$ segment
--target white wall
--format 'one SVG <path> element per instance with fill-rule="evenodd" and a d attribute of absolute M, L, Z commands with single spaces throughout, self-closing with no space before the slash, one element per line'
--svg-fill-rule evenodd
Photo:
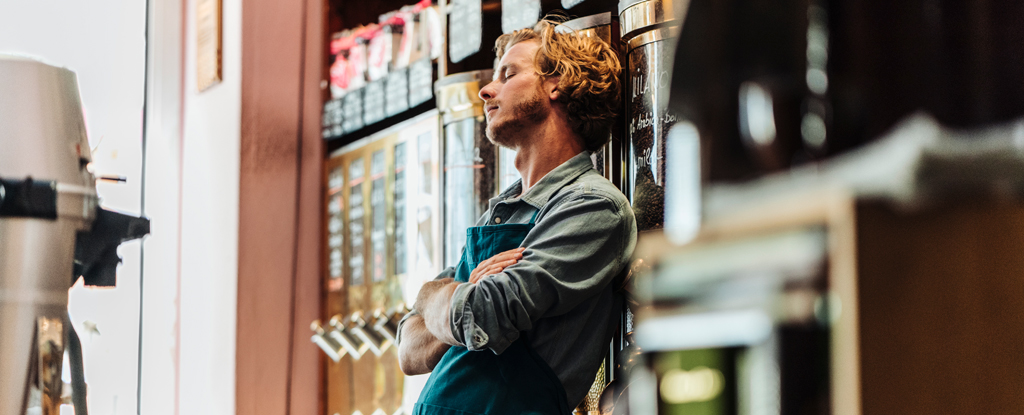
<path fill-rule="evenodd" d="M 234 414 L 235 394 L 235 353 L 238 245 L 238 222 L 241 92 L 241 0 L 223 0 L 223 82 L 201 93 L 197 93 L 195 63 L 194 1 L 189 2 L 186 39 L 185 131 L 182 217 L 181 376 L 181 414 Z"/>
<path fill-rule="evenodd" d="M 142 414 L 233 414 L 234 400 L 240 118 L 241 0 L 223 0 L 223 82 L 199 94 L 195 83 L 194 0 L 150 0 L 149 77 L 146 81 L 146 0 L 0 0 L 0 50 L 31 54 L 77 72 L 97 174 L 128 177 L 128 184 L 99 184 L 105 207 L 151 217 L 152 230 L 144 242 L 122 244 L 117 288 L 100 290 L 77 287 L 71 290 L 71 320 L 83 338 L 90 411 L 94 414 L 137 414 L 137 403 Z M 147 87 L 146 141 L 143 155 L 143 99 Z M 142 272 L 142 330 L 139 334 L 140 268 Z M 87 331 L 84 321 L 95 322 L 99 333 Z"/>
<path fill-rule="evenodd" d="M 178 413 L 178 406 L 180 317 L 178 311 L 180 284 L 180 219 L 182 157 L 183 51 L 182 22 L 183 12 L 180 0 L 168 1 L 152 1 L 148 17 L 150 29 L 147 56 L 150 65 L 147 83 L 146 146 L 146 190 L 144 194 L 145 214 L 151 218 L 151 234 L 144 242 L 144 274 L 146 278 L 143 288 L 141 350 L 140 413 L 172 415 Z"/>
<path fill-rule="evenodd" d="M 97 0 L 85 2 L 66 0 L 0 0 L 0 51 L 25 53 L 39 57 L 52 64 L 69 68 L 77 73 L 84 109 L 90 145 L 93 149 L 94 171 L 99 175 L 122 176 L 129 180 L 123 184 L 100 183 L 97 187 L 104 207 L 138 215 L 141 211 L 142 175 L 142 126 L 145 59 L 145 2 L 134 0 Z M 69 309 L 72 321 L 82 340 L 90 408 L 96 414 L 136 414 L 139 309 L 140 241 L 123 244 L 118 253 L 125 259 L 118 271 L 118 286 L 112 289 L 94 289 L 77 286 L 70 291 Z"/>
<path fill-rule="evenodd" d="M 142 414 L 230 414 L 235 412 L 235 358 L 240 117 L 241 35 L 241 0 L 223 0 L 223 82 L 201 93 L 197 91 L 195 71 L 195 0 L 151 0 L 151 74 L 148 121 L 146 214 L 169 221 L 159 225 L 162 234 L 157 236 L 157 224 L 145 247 L 146 276 L 143 342 Z M 182 38 L 181 16 L 183 12 L 187 22 Z"/>

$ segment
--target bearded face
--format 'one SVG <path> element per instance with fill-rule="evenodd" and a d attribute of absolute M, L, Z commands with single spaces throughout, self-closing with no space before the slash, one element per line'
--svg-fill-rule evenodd
<path fill-rule="evenodd" d="M 543 121 L 550 109 L 543 104 L 545 98 L 538 83 L 536 88 L 529 89 L 518 95 L 505 94 L 505 98 L 501 100 L 489 100 L 486 105 L 497 105 L 498 109 L 488 113 L 488 121 L 486 131 L 486 136 L 493 144 L 515 150 L 527 136 L 523 134 L 526 129 Z"/>
<path fill-rule="evenodd" d="M 510 47 L 501 58 L 493 81 L 480 90 L 479 96 L 485 103 L 485 112 L 487 120 L 486 136 L 493 144 L 516 150 L 534 135 L 532 130 L 546 120 L 551 111 L 550 96 L 544 92 L 545 80 L 539 73 L 534 59 L 539 47 L 538 41 L 524 41 Z"/>

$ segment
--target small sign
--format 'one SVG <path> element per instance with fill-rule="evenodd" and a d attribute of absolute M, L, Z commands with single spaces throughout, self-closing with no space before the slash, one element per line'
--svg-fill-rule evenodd
<path fill-rule="evenodd" d="M 502 31 L 507 34 L 520 29 L 531 27 L 538 22 L 541 12 L 541 7 L 540 0 L 506 0 L 502 2 Z M 566 0 L 562 0 L 564 5 Z"/>
<path fill-rule="evenodd" d="M 379 80 L 368 83 L 363 92 L 363 119 L 364 125 L 369 125 L 381 121 L 385 119 L 385 105 L 384 80 Z"/>
<path fill-rule="evenodd" d="M 343 135 L 344 108 L 342 99 L 333 99 L 324 104 L 322 119 L 322 138 L 327 139 L 334 138 Z"/>
<path fill-rule="evenodd" d="M 356 90 L 347 92 L 343 100 L 343 130 L 346 134 L 363 128 L 363 102 L 362 98 L 363 92 L 361 88 Z"/>
<path fill-rule="evenodd" d="M 482 9 L 481 0 L 452 0 L 449 18 L 449 30 L 447 38 L 450 59 L 453 63 L 457 63 L 479 51 L 482 40 Z"/>
<path fill-rule="evenodd" d="M 221 16 L 222 12 L 222 5 L 221 0 L 198 0 L 196 4 L 196 20 L 197 42 L 196 52 L 197 72 L 197 85 L 200 92 L 204 91 L 222 80 L 222 62 L 221 58 L 222 44 Z"/>
<path fill-rule="evenodd" d="M 433 99 L 433 67 L 430 58 L 426 57 L 415 62 L 409 67 L 409 77 L 408 84 L 409 86 L 408 103 L 411 108 Z"/>
<path fill-rule="evenodd" d="M 409 94 L 408 72 L 407 68 L 400 68 L 389 73 L 385 82 L 385 92 L 386 98 L 385 113 L 388 118 L 408 110 L 409 106 L 408 94 Z"/>

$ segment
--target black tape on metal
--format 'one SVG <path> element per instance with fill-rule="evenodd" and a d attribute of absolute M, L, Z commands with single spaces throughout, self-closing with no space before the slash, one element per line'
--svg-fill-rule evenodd
<path fill-rule="evenodd" d="M 24 179 L 16 179 L 0 178 L 0 217 L 13 217 L 34 218 L 55 220 L 57 216 L 57 193 L 55 181 L 39 181 L 28 177 Z"/>

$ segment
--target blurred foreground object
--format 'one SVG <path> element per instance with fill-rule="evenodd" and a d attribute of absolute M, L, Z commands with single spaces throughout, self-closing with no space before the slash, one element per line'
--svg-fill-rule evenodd
<path fill-rule="evenodd" d="M 95 187 L 96 179 L 88 169 L 91 159 L 76 77 L 72 71 L 26 58 L 0 55 L 0 414 L 23 414 L 32 409 L 47 415 L 60 413 L 62 380 L 61 375 L 65 348 L 71 351 L 73 387 L 77 414 L 86 414 L 80 347 L 67 316 L 68 288 L 82 275 L 86 285 L 114 286 L 116 265 L 121 261 L 115 250 L 120 243 L 143 236 L 149 232 L 149 220 L 100 209 Z"/>
<path fill-rule="evenodd" d="M 636 317 L 635 340 L 641 351 L 629 372 L 628 402 L 616 402 L 614 413 L 648 414 L 661 413 L 747 414 L 1014 413 L 1024 404 L 1024 397 L 1014 390 L 1024 368 L 1018 349 L 1024 340 L 1024 285 L 1019 284 L 1024 262 L 1018 251 L 1024 239 L 1024 120 L 967 130 L 944 127 L 929 115 L 913 114 L 868 145 L 825 162 L 738 185 L 717 185 L 705 189 L 702 229 L 692 243 L 672 246 L 661 233 L 642 236 L 635 256 L 651 260 L 651 268 L 637 277 L 637 296 L 641 304 Z"/>

